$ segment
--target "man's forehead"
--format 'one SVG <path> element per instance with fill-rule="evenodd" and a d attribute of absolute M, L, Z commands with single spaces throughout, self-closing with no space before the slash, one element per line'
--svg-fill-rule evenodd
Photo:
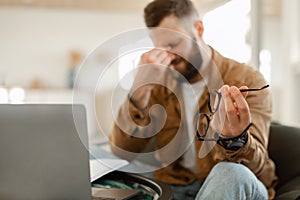
<path fill-rule="evenodd" d="M 170 15 L 169 15 L 163 18 L 160 23 L 159 22 L 158 28 L 164 28 L 169 29 L 176 30 L 180 29 L 181 23 L 180 19 L 174 15 L 172 14 Z"/>
<path fill-rule="evenodd" d="M 176 30 L 172 29 L 160 28 L 151 28 L 150 30 L 149 28 L 149 33 L 150 37 L 152 40 L 154 44 L 161 45 L 168 43 L 176 42 L 177 40 L 182 39 L 188 39 L 189 37 L 185 34 Z"/>
<path fill-rule="evenodd" d="M 184 37 L 184 35 L 187 36 L 187 32 L 182 25 L 180 19 L 174 15 L 171 15 L 167 16 L 161 21 L 157 27 L 149 29 L 149 34 L 153 42 L 165 41 L 169 41 L 176 40 L 176 39 Z"/>
<path fill-rule="evenodd" d="M 179 32 L 175 31 L 171 29 L 166 29 L 156 28 L 152 28 L 150 29 L 149 30 L 149 34 L 152 39 L 162 39 L 173 38 L 177 36 L 178 38 Z"/>

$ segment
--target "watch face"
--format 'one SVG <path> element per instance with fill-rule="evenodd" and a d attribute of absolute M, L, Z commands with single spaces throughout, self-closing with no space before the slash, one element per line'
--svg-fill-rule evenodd
<path fill-rule="evenodd" d="M 220 137 L 217 143 L 224 147 L 225 149 L 230 150 L 237 150 L 244 146 L 247 143 L 248 139 L 248 129 L 245 130 L 241 135 L 234 138 L 225 139 Z"/>

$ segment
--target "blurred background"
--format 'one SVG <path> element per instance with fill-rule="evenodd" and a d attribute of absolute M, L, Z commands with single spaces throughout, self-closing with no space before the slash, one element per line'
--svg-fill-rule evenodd
<path fill-rule="evenodd" d="M 74 79 L 80 66 L 89 54 L 102 43 L 121 33 L 144 27 L 143 16 L 143 9 L 150 0 L 0 0 L 0 103 L 72 103 Z M 205 32 L 204 38 L 206 42 L 225 56 L 247 63 L 259 69 L 270 84 L 273 101 L 273 121 L 299 126 L 300 122 L 300 63 L 300 0 L 193 0 L 204 22 Z M 110 109 L 105 102 L 109 102 L 109 95 L 114 87 L 108 83 L 97 86 L 99 90 L 94 97 L 87 95 L 85 99 L 94 98 L 95 102 L 88 111 L 88 118 L 90 137 L 93 142 L 103 142 L 103 137 L 99 132 L 108 133 L 112 124 L 112 118 Z M 122 68 L 117 67 L 110 75 L 110 79 L 117 80 L 122 79 Z M 101 68 L 101 59 L 109 58 L 110 50 L 98 57 L 100 63 L 96 66 Z M 100 132 L 97 123 L 98 119 L 102 119 L 103 128 Z M 116 66 L 125 61 L 120 59 Z M 96 116 L 92 114 L 94 105 Z"/>

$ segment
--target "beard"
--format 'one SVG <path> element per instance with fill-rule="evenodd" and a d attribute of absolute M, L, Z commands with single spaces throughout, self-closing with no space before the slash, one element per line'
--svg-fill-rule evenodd
<path fill-rule="evenodd" d="M 188 59 L 188 60 L 178 55 L 178 57 L 171 62 L 171 66 L 172 65 L 176 66 L 176 64 L 182 64 L 182 62 L 185 66 L 185 69 L 180 71 L 177 71 L 183 75 L 179 77 L 179 80 L 182 82 L 187 81 L 185 80 L 189 81 L 193 80 L 196 76 L 198 76 L 203 60 L 198 46 L 196 45 L 194 45 L 192 52 L 192 53 Z"/>

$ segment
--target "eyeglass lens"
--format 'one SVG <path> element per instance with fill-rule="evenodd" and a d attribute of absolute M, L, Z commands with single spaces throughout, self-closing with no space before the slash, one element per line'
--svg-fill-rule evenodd
<path fill-rule="evenodd" d="M 220 99 L 220 96 L 217 90 L 213 90 L 209 95 L 209 102 L 210 110 L 212 114 L 216 112 L 218 108 Z"/>
<path fill-rule="evenodd" d="M 197 129 L 199 136 L 204 137 L 207 131 L 209 123 L 209 119 L 208 118 L 204 113 L 200 113 L 198 122 Z"/>

